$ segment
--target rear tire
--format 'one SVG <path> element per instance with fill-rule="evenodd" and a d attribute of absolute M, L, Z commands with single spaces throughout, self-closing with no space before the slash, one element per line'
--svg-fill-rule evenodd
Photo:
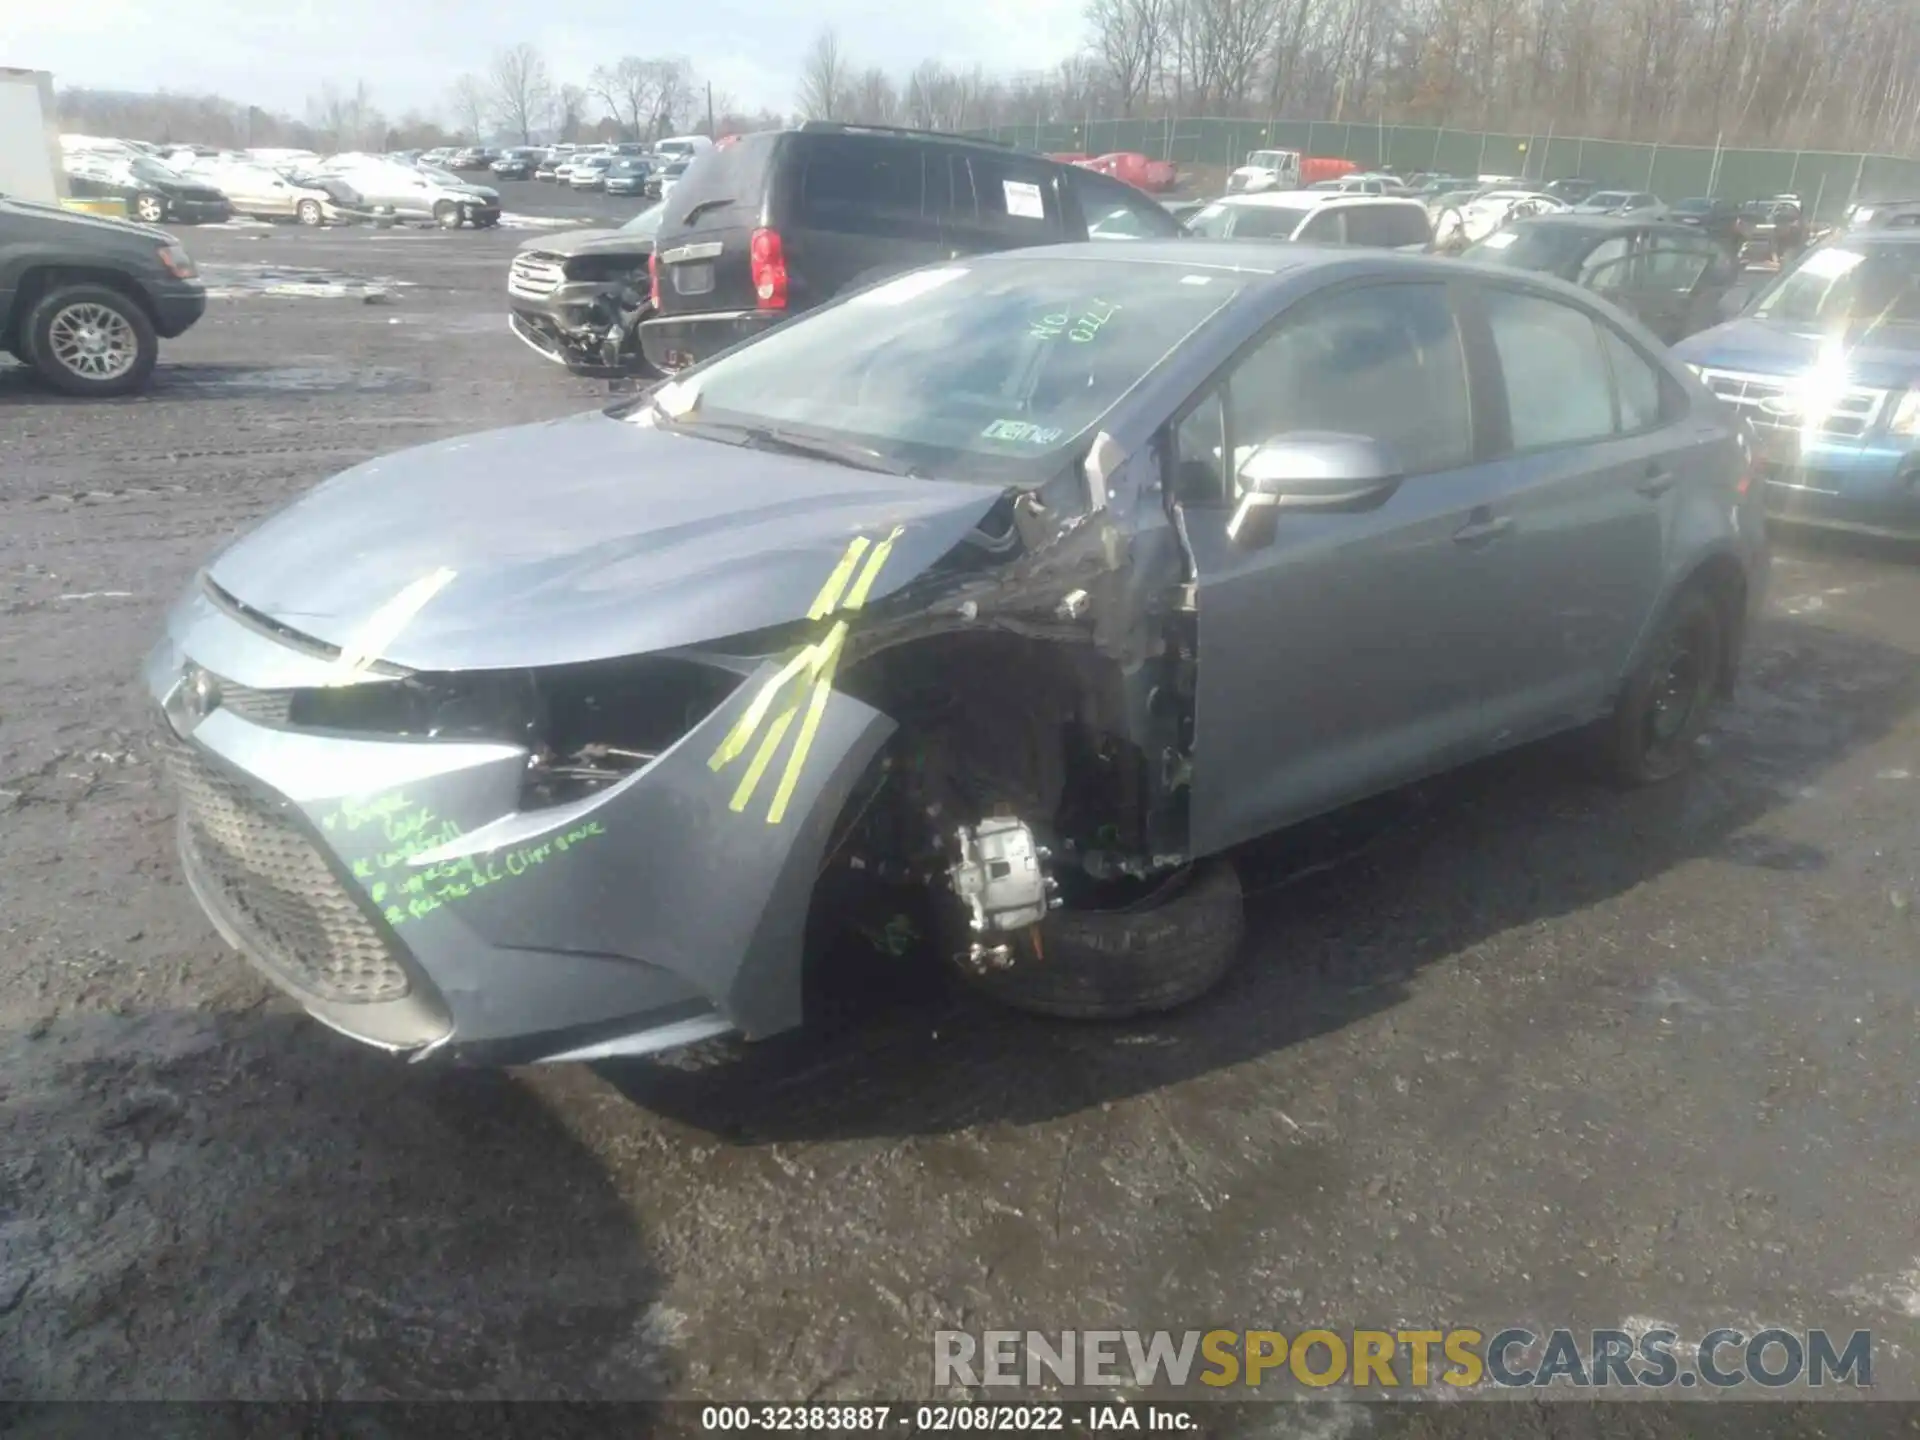
<path fill-rule="evenodd" d="M 1727 625 L 1708 593 L 1692 587 L 1676 597 L 1623 690 L 1611 717 L 1602 723 L 1598 736 L 1600 766 L 1605 777 L 1617 784 L 1634 787 L 1660 783 L 1682 774 L 1693 762 L 1696 742 L 1708 723 L 1727 661 Z"/>
<path fill-rule="evenodd" d="M 1197 861 L 1144 899 L 1120 911 L 1060 910 L 1041 924 L 1041 956 L 1036 959 L 1024 942 L 1011 968 L 966 976 L 978 989 L 1010 1007 L 1042 1015 L 1080 1019 L 1119 1019 L 1173 1009 L 1202 995 L 1219 982 L 1238 956 L 1245 929 L 1242 889 L 1234 865 L 1221 856 Z"/>

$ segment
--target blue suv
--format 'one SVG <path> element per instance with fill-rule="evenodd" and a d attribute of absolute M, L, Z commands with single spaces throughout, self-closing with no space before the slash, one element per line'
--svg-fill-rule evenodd
<path fill-rule="evenodd" d="M 1759 292 L 1736 318 L 1684 340 L 1674 351 L 1713 392 L 1752 422 L 1768 510 L 1785 520 L 1875 534 L 1920 539 L 1920 231 L 1849 235 L 1816 248 Z"/>

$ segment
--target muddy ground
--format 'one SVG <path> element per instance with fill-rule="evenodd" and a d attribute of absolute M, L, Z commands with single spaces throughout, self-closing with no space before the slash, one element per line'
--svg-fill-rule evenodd
<path fill-rule="evenodd" d="M 118 403 L 63 402 L 0 363 L 0 1395 L 15 1397 L 908 1397 L 928 1395 L 933 1329 L 1475 1324 L 1873 1328 L 1880 1393 L 1920 1395 L 1920 921 L 1920 557 L 1899 547 L 1781 538 L 1770 613 L 1696 777 L 1626 797 L 1582 781 L 1557 747 L 1529 751 L 1261 846 L 1244 857 L 1256 918 L 1246 963 L 1219 994 L 1170 1019 L 1121 1027 L 1015 1019 L 957 991 L 930 968 L 866 969 L 834 1028 L 700 1061 L 497 1073 L 408 1068 L 306 1021 L 221 946 L 182 886 L 134 673 L 170 599 L 219 543 L 342 466 L 419 441 L 591 407 L 607 387 L 566 378 L 507 334 L 501 285 L 518 233 L 303 232 L 283 227 L 186 233 L 225 298 L 165 354 L 150 395 Z M 386 297 L 255 293 L 303 266 L 379 283 Z M 1273 1433 L 1357 1434 L 1403 1428 L 1407 1417 L 1356 1408 Z M 1570 1421 L 1530 1407 L 1489 1424 L 1489 1433 L 1559 1433 Z"/>

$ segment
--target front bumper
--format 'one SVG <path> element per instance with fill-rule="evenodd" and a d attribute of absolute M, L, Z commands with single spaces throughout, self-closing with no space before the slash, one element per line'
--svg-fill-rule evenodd
<path fill-rule="evenodd" d="M 168 197 L 166 201 L 167 220 L 185 224 L 213 224 L 224 223 L 233 217 L 234 212 L 230 202 L 224 201 L 181 199 Z"/>
<path fill-rule="evenodd" d="M 274 638 L 198 587 L 177 604 L 145 670 L 179 796 L 183 870 L 217 930 L 321 1022 L 369 1044 L 405 1053 L 508 1063 L 640 1054 L 733 1029 L 755 1038 L 799 1024 L 801 950 L 809 902 L 834 822 L 853 785 L 894 728 L 884 715 L 834 692 L 780 824 L 768 822 L 764 795 L 738 813 L 731 806 L 737 775 L 713 773 L 708 760 L 778 666 L 766 663 L 713 712 L 647 766 L 581 801 L 524 813 L 517 808 L 527 753 L 513 745 L 392 739 L 292 729 L 279 696 L 339 679 L 335 660 Z M 189 660 L 221 679 L 224 698 L 195 723 L 184 718 L 178 692 Z"/>
<path fill-rule="evenodd" d="M 633 286 L 620 280 L 568 281 L 541 298 L 532 298 L 509 288 L 509 324 L 515 335 L 546 358 L 567 367 L 572 373 L 589 378 L 614 378 L 648 370 L 641 357 L 629 349 L 627 363 L 607 365 L 602 347 L 610 329 L 620 322 L 619 296 Z M 638 298 L 644 298 L 644 279 L 642 275 Z"/>
<path fill-rule="evenodd" d="M 169 291 L 155 291 L 152 295 L 156 333 L 167 340 L 182 334 L 202 318 L 206 309 L 207 301 L 204 289 L 198 282 L 191 282 Z"/>
<path fill-rule="evenodd" d="M 743 311 L 663 317 L 643 322 L 640 328 L 642 349 L 647 363 L 664 373 L 676 371 L 739 344 L 755 338 L 790 317 L 787 311 Z"/>
<path fill-rule="evenodd" d="M 1858 444 L 1813 441 L 1803 446 L 1794 438 L 1762 442 L 1758 457 L 1758 472 L 1764 483 L 1768 514 L 1785 522 L 1899 538 L 1920 538 L 1920 449 L 1900 448 L 1885 439 Z"/>
<path fill-rule="evenodd" d="M 628 195 L 639 196 L 645 193 L 647 186 L 647 181 L 626 180 L 604 181 L 604 191 L 611 195 Z"/>

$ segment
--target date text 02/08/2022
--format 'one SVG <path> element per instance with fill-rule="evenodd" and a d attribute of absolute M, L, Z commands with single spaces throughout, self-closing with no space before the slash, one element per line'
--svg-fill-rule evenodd
<path fill-rule="evenodd" d="M 701 1408 L 702 1432 L 809 1431 L 906 1431 L 910 1433 L 995 1433 L 1121 1431 L 1187 1432 L 1198 1429 L 1198 1420 L 1189 1408 L 1132 1402 L 1099 1403 L 1079 1405 L 1041 1404 L 994 1405 L 959 1402 L 908 1404 L 718 1405 Z"/>

